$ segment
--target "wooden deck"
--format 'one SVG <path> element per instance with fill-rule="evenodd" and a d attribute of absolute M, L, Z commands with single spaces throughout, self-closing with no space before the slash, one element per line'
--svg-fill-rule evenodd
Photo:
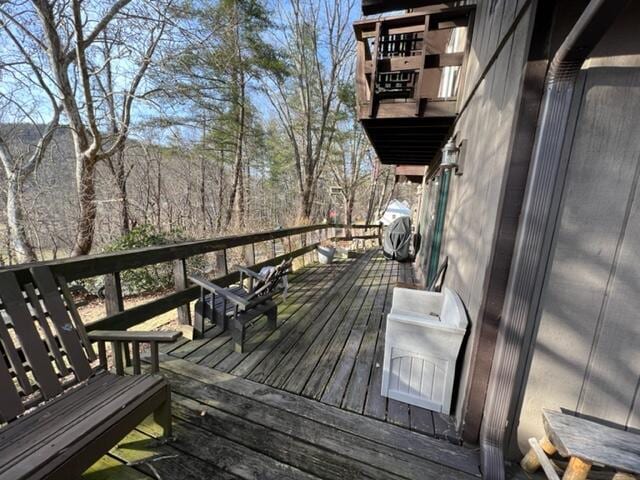
<path fill-rule="evenodd" d="M 229 335 L 211 327 L 204 339 L 191 341 L 184 340 L 165 350 L 161 369 L 172 385 L 175 439 L 162 445 L 153 439 L 157 432 L 151 424 L 143 424 L 84 476 L 88 478 L 413 478 L 476 478 L 479 474 L 478 452 L 453 444 L 459 440 L 448 417 L 381 397 L 380 391 L 385 315 L 389 307 L 393 286 L 398 281 L 411 281 L 411 266 L 384 260 L 379 251 L 374 249 L 355 259 L 324 266 L 313 264 L 292 275 L 288 298 L 279 298 L 278 329 L 272 332 L 267 330 L 263 319 L 259 319 L 247 332 L 247 351 L 242 354 L 233 352 Z"/>

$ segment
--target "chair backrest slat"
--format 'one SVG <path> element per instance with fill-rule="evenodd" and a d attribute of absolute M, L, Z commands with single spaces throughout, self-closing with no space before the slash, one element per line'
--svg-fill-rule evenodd
<path fill-rule="evenodd" d="M 24 285 L 24 290 L 26 293 L 29 301 L 35 312 L 37 320 L 44 334 L 49 351 L 53 356 L 57 366 L 63 376 L 71 372 L 65 364 L 57 341 L 48 323 L 44 312 L 42 308 L 33 284 L 28 284 Z"/>
<path fill-rule="evenodd" d="M 44 266 L 40 267 L 34 267 L 30 269 L 31 275 L 37 287 L 45 307 L 50 317 L 62 346 L 66 354 L 71 367 L 75 374 L 77 379 L 81 381 L 90 377 L 93 372 L 82 345 L 80 339 L 77 329 L 84 329 L 82 325 L 75 326 L 71 320 L 69 314 L 61 296 L 55 279 L 49 267 Z"/>
<path fill-rule="evenodd" d="M 73 299 L 65 278 L 62 276 L 58 276 L 57 279 L 65 302 L 70 313 L 83 346 L 84 346 L 86 354 L 90 362 L 96 361 L 97 356 L 90 341 L 83 323 Z"/>
<path fill-rule="evenodd" d="M 0 421 L 7 422 L 23 413 L 24 409 L 20 396 L 17 390 L 10 373 L 4 360 L 0 357 L 0 389 L 2 393 L 0 395 Z"/>

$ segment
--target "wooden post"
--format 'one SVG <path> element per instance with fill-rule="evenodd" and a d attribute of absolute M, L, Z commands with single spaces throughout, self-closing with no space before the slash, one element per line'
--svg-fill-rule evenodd
<path fill-rule="evenodd" d="M 576 457 L 571 457 L 567 468 L 561 480 L 586 480 L 589 472 L 591 468 L 592 464 L 581 459 Z"/>
<path fill-rule="evenodd" d="M 420 117 L 421 111 L 421 91 L 425 66 L 425 58 L 427 51 L 427 39 L 429 28 L 430 17 L 427 14 L 425 17 L 425 26 L 423 34 L 422 50 L 421 55 L 421 66 L 416 80 L 414 86 L 414 101 L 416 102 L 415 109 L 415 115 Z"/>
<path fill-rule="evenodd" d="M 376 98 L 375 91 L 377 78 L 378 60 L 378 54 L 380 46 L 381 32 L 381 22 L 376 22 L 375 34 L 375 38 L 373 46 L 374 50 L 372 53 L 372 68 L 370 84 L 370 100 L 368 112 L 368 117 L 373 117 L 375 112 L 375 104 Z"/>
<path fill-rule="evenodd" d="M 272 259 L 276 257 L 276 241 L 274 238 L 271 243 Z"/>
<path fill-rule="evenodd" d="M 122 292 L 120 273 L 119 272 L 115 272 L 104 275 L 104 282 L 105 306 L 107 316 L 110 316 L 120 312 L 124 311 L 123 297 Z"/>
<path fill-rule="evenodd" d="M 187 275 L 186 259 L 178 259 L 173 262 L 174 282 L 176 291 L 182 290 L 186 289 L 188 284 Z M 185 304 L 178 307 L 177 310 L 179 323 L 183 325 L 191 325 L 189 305 Z"/>
<path fill-rule="evenodd" d="M 226 275 L 226 263 L 225 259 L 224 250 L 220 250 L 215 252 L 215 274 L 217 277 L 222 276 L 222 272 Z"/>
<path fill-rule="evenodd" d="M 531 448 L 521 461 L 520 464 L 523 469 L 524 470 L 529 473 L 533 473 L 540 468 L 541 464 L 537 455 L 534 449 L 535 448 Z M 538 444 L 547 455 L 552 455 L 556 453 L 556 448 L 550 441 L 547 436 L 545 436 L 539 440 Z"/>
<path fill-rule="evenodd" d="M 120 272 L 114 272 L 104 276 L 105 305 L 106 315 L 110 316 L 124 311 L 124 307 L 122 290 Z M 126 367 L 130 366 L 131 359 L 129 350 L 129 346 L 126 342 L 122 344 L 122 352 Z"/>

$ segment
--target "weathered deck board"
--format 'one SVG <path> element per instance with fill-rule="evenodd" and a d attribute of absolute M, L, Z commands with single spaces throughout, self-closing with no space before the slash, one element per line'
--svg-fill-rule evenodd
<path fill-rule="evenodd" d="M 401 279 L 409 282 L 413 279 L 411 265 L 388 261 L 376 249 L 354 259 L 325 266 L 309 266 L 292 275 L 288 299 L 277 298 L 280 312 L 277 329 L 271 333 L 260 319 L 249 328 L 246 353 L 240 354 L 231 351 L 227 335 L 210 326 L 205 339 L 174 345 L 169 354 L 163 354 L 161 369 L 172 384 L 175 439 L 164 445 L 150 439 L 158 435 L 157 427 L 150 423 L 141 425 L 89 473 L 87 478 L 115 478 L 104 473 L 123 471 L 123 478 L 215 478 L 332 478 L 472 479 L 480 476 L 478 453 L 435 437 L 459 440 L 449 417 L 382 397 L 380 393 L 386 314 L 390 308 L 394 285 Z"/>
<path fill-rule="evenodd" d="M 322 402 L 336 406 L 340 406 L 350 379 L 352 370 L 362 343 L 364 335 L 371 317 L 370 315 L 375 299 L 380 297 L 384 280 L 383 273 L 384 265 L 377 265 L 371 277 L 371 281 L 368 292 L 343 345 L 340 355 L 322 396 Z M 386 285 L 384 290 L 386 293 Z"/>
<path fill-rule="evenodd" d="M 358 352 L 355 364 L 349 381 L 346 387 L 346 391 L 342 404 L 342 408 L 359 413 L 363 413 L 368 387 L 374 367 L 373 362 L 375 351 L 375 347 L 381 323 L 384 310 L 384 305 L 390 283 L 388 280 L 392 271 L 393 263 L 387 261 L 385 264 L 378 294 L 376 295 L 362 343 Z"/>
<path fill-rule="evenodd" d="M 332 279 L 331 283 L 316 297 L 317 301 L 309 300 L 305 302 L 304 308 L 300 310 L 297 323 L 291 323 L 274 342 L 271 350 L 262 349 L 243 361 L 240 365 L 231 371 L 231 373 L 262 380 L 266 379 L 271 372 L 281 361 L 283 357 L 304 333 L 309 325 L 310 320 L 317 321 L 325 308 L 331 304 L 330 300 L 335 298 L 338 294 L 345 281 L 345 275 Z M 296 349 L 304 349 L 303 342 L 296 344 Z"/>
<path fill-rule="evenodd" d="M 319 360 L 339 323 L 360 289 L 361 281 L 358 277 L 367 273 L 372 266 L 370 262 L 359 266 L 353 270 L 353 274 L 345 275 L 348 279 L 348 284 L 339 285 L 340 294 L 335 296 L 330 304 L 315 321 L 319 329 L 318 333 L 313 332 L 314 336 L 308 335 L 302 339 L 300 351 L 298 351 L 295 360 L 287 362 L 286 371 L 282 371 L 282 380 L 273 384 L 293 393 L 301 393 L 313 371 L 318 365 Z"/>
<path fill-rule="evenodd" d="M 162 364 L 162 371 L 169 379 L 178 402 L 183 398 L 200 403 L 188 403 L 191 414 L 178 407 L 176 415 L 181 418 L 188 416 L 188 420 L 231 440 L 256 449 L 270 451 L 277 442 L 289 442 L 290 448 L 296 448 L 290 439 L 274 438 L 264 428 L 346 456 L 356 463 L 357 471 L 362 473 L 360 463 L 369 463 L 372 467 L 409 478 L 450 478 L 464 478 L 478 474 L 477 454 L 471 450 L 337 408 L 316 401 L 179 359 L 164 357 Z M 442 464 L 457 471 L 451 476 L 439 476 Z M 253 429 L 260 425 L 258 431 L 246 435 L 260 439 L 264 445 L 259 447 L 255 438 L 243 438 L 243 432 Z M 218 419 L 208 426 L 196 417 L 210 417 Z M 218 410 L 234 417 L 222 417 Z M 246 423 L 238 422 L 237 418 L 243 419 Z M 373 478 L 384 478 L 374 474 Z"/>
<path fill-rule="evenodd" d="M 387 398 L 381 396 L 382 376 L 382 369 L 384 353 L 384 334 L 386 327 L 386 314 L 390 308 L 393 288 L 389 287 L 385 300 L 384 313 L 382 317 L 380 330 L 376 341 L 374 361 L 372 368 L 372 374 L 365 405 L 364 414 L 382 420 L 386 419 Z M 397 281 L 400 264 L 394 263 L 391 275 L 394 283 Z"/>
<path fill-rule="evenodd" d="M 306 350 L 300 361 L 296 363 L 287 382 L 282 385 L 286 390 L 296 393 L 300 393 L 309 386 L 310 378 L 318 369 L 323 370 L 334 366 L 319 362 L 340 324 L 346 317 L 353 303 L 358 302 L 357 298 L 363 287 L 364 279 L 369 273 L 373 267 L 373 262 L 367 262 L 364 268 L 354 271 L 354 275 L 344 275 L 349 278 L 348 288 L 344 287 L 336 298 L 332 299 L 333 303 L 318 318 L 316 322 L 321 328 L 319 332 L 312 340 L 310 345 L 305 345 Z"/>

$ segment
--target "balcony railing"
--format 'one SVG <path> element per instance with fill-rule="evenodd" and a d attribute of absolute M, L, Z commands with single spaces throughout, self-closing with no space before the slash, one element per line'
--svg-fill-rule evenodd
<path fill-rule="evenodd" d="M 324 224 L 290 228 L 251 234 L 180 243 L 172 245 L 142 248 L 118 252 L 93 255 L 38 263 L 37 265 L 48 265 L 54 274 L 68 282 L 104 276 L 104 285 L 106 317 L 87 325 L 87 330 L 120 330 L 132 327 L 177 308 L 179 323 L 190 324 L 189 303 L 199 297 L 199 287 L 190 285 L 187 279 L 189 259 L 198 255 L 213 254 L 208 270 L 216 279 L 217 285 L 226 286 L 238 281 L 239 274 L 231 270 L 228 260 L 230 250 L 241 247 L 245 250 L 241 263 L 255 269 L 278 263 L 285 259 L 304 257 L 314 251 L 323 241 L 349 239 L 379 239 L 380 225 L 337 225 Z M 176 288 L 147 303 L 125 310 L 120 273 L 127 270 L 172 262 Z M 21 283 L 32 282 L 29 269 L 37 264 L 25 264 L 0 269 L 13 271 Z"/>
<path fill-rule="evenodd" d="M 354 24 L 357 41 L 357 96 L 360 118 L 378 155 L 383 163 L 400 163 L 427 164 L 438 150 L 455 118 L 458 104 L 458 93 L 462 87 L 463 70 L 469 44 L 469 28 L 473 7 L 444 8 L 434 8 L 429 11 L 414 12 L 399 16 L 360 20 Z M 412 142 L 418 137 L 432 136 L 432 143 L 423 145 L 418 142 L 412 151 L 400 152 L 393 147 L 393 141 L 399 138 L 393 133 L 389 133 L 389 126 L 403 128 L 408 140 Z M 391 125 L 391 120 L 403 120 Z"/>
<path fill-rule="evenodd" d="M 420 12 L 399 16 L 355 22 L 355 29 L 358 41 L 358 97 L 361 118 L 380 118 L 422 116 L 455 114 L 455 102 L 460 83 L 460 71 L 463 65 L 467 46 L 467 32 L 470 10 L 465 7 L 429 13 Z M 401 103 L 410 104 L 410 109 Z M 436 103 L 445 104 L 432 107 Z"/>

